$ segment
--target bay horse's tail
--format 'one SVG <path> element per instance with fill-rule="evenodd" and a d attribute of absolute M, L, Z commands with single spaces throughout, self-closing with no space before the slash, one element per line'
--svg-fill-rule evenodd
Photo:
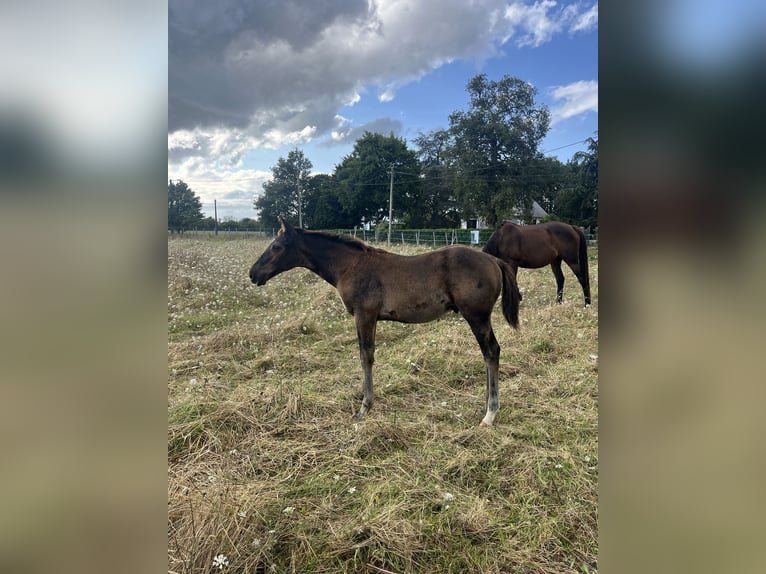
<path fill-rule="evenodd" d="M 504 316 L 510 325 L 518 330 L 518 314 L 521 297 L 516 280 L 513 268 L 503 260 L 496 258 L 502 272 L 502 311 Z"/>
<path fill-rule="evenodd" d="M 582 229 L 578 227 L 575 227 L 579 237 L 579 266 L 583 281 L 583 288 L 586 298 L 586 304 L 590 303 L 590 291 L 588 266 L 587 245 L 587 240 Z"/>

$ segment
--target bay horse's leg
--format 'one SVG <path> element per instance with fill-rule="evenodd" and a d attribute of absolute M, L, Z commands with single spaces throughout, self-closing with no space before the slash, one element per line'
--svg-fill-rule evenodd
<path fill-rule="evenodd" d="M 363 400 L 359 411 L 353 417 L 356 421 L 363 418 L 372 406 L 374 399 L 373 388 L 372 369 L 374 362 L 375 338 L 377 322 L 376 318 L 365 317 L 363 313 L 360 312 L 355 315 L 355 320 L 360 353 L 360 360 L 363 372 Z"/>
<path fill-rule="evenodd" d="M 584 297 L 584 304 L 587 308 L 591 303 L 591 299 L 589 283 L 587 275 L 587 266 L 584 270 L 580 262 L 575 262 L 565 261 L 577 278 L 582 288 Z"/>
<path fill-rule="evenodd" d="M 468 322 L 480 346 L 485 361 L 487 376 L 487 385 L 486 389 L 487 409 L 485 416 L 481 422 L 481 426 L 492 426 L 499 407 L 498 388 L 498 381 L 500 346 L 494 334 L 489 316 L 482 318 L 470 318 L 464 316 Z"/>
<path fill-rule="evenodd" d="M 556 280 L 557 288 L 557 292 L 556 303 L 561 304 L 563 296 L 564 276 L 561 267 L 562 258 L 561 260 L 560 256 L 551 263 L 551 267 Z"/>

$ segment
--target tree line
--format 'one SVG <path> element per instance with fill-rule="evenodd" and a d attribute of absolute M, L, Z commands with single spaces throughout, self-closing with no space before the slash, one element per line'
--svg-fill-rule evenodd
<path fill-rule="evenodd" d="M 525 81 L 507 75 L 497 82 L 479 74 L 468 83 L 469 109 L 449 114 L 449 127 L 418 135 L 413 141 L 416 149 L 410 149 L 403 137 L 367 132 L 357 140 L 351 153 L 343 158 L 331 174 L 311 174 L 313 165 L 300 148 L 293 149 L 272 168 L 272 178 L 263 185 L 263 194 L 253 201 L 257 216 L 248 222 L 266 228 L 277 227 L 279 215 L 312 229 L 347 229 L 368 224 L 373 226 L 388 220 L 390 208 L 393 221 L 405 228 L 458 228 L 462 220 L 481 218 L 492 228 L 501 220 L 529 216 L 534 199 L 552 218 L 589 228 L 598 226 L 598 140 L 589 137 L 587 151 L 578 152 L 566 163 L 544 155 L 538 148 L 550 128 L 550 113 L 546 107 L 535 103 L 536 89 Z M 202 214 L 191 199 L 173 202 L 174 215 L 171 219 L 171 196 L 194 194 L 184 182 L 169 183 L 168 225 L 202 223 Z M 177 214 L 177 206 L 192 210 L 185 217 Z M 388 203 L 393 188 L 393 206 Z"/>

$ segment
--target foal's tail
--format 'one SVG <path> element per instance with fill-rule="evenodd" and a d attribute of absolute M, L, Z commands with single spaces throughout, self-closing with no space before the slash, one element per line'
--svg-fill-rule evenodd
<path fill-rule="evenodd" d="M 518 330 L 518 313 L 521 296 L 517 284 L 514 270 L 509 264 L 502 260 L 496 258 L 502 272 L 502 277 L 503 281 L 502 288 L 502 308 L 503 314 L 510 325 Z"/>

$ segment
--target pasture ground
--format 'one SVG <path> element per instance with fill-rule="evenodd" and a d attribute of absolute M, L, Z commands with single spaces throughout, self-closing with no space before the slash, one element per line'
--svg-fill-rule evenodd
<path fill-rule="evenodd" d="M 518 281 L 523 294 L 518 332 L 506 323 L 497 304 L 492 324 L 501 347 L 499 410 L 494 429 L 478 427 L 485 410 L 485 371 L 480 351 L 465 321 L 454 313 L 426 325 L 379 322 L 374 377 L 376 401 L 369 415 L 358 424 L 350 420 L 361 399 L 361 370 L 353 321 L 332 287 L 305 269 L 290 270 L 258 288 L 249 282 L 248 268 L 267 245 L 267 240 L 176 237 L 168 240 L 168 571 L 178 573 L 218 572 L 525 573 L 597 572 L 598 398 L 598 249 L 588 247 L 593 306 L 583 309 L 581 288 L 567 267 L 563 305 L 555 305 L 555 283 L 550 268 L 519 271 Z M 391 251 L 412 255 L 427 248 L 392 246 Z"/>

